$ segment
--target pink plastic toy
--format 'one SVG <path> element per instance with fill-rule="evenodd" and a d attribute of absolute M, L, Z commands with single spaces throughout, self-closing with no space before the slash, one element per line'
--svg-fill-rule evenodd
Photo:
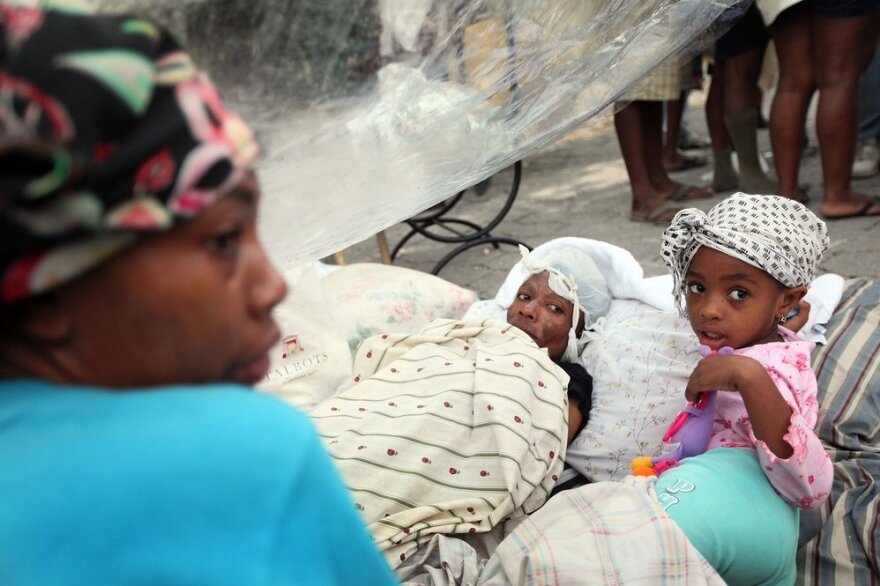
<path fill-rule="evenodd" d="M 664 471 L 677 465 L 681 459 L 700 454 L 706 451 L 710 440 L 715 412 L 717 391 L 708 391 L 700 394 L 697 401 L 688 403 L 669 426 L 663 436 L 665 444 L 664 452 L 661 456 L 635 458 L 632 463 L 633 474 L 642 476 L 659 475 Z M 703 357 L 713 354 L 734 354 L 734 349 L 725 346 L 716 352 L 705 345 L 701 345 L 699 351 Z"/>

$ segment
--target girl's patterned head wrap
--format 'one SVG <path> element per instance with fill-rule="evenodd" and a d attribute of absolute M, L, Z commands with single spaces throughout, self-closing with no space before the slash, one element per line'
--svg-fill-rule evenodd
<path fill-rule="evenodd" d="M 8 302 L 39 294 L 82 274 L 133 241 L 139 232 L 166 230 L 179 219 L 197 216 L 240 180 L 261 151 L 251 130 L 236 116 L 225 110 L 213 85 L 167 33 L 152 22 L 138 18 L 92 14 L 80 1 L 64 0 L 34 6 L 34 2 L 0 1 L 0 218 L 0 301 Z"/>
<path fill-rule="evenodd" d="M 779 196 L 736 193 L 711 208 L 708 213 L 692 208 L 679 211 L 663 234 L 661 247 L 663 259 L 673 276 L 674 284 L 673 293 L 677 298 L 680 311 L 684 312 L 683 302 L 686 285 L 685 277 L 692 259 L 700 246 L 708 246 L 765 271 L 786 287 L 808 286 L 814 278 L 817 268 L 830 242 L 825 223 L 801 203 Z"/>

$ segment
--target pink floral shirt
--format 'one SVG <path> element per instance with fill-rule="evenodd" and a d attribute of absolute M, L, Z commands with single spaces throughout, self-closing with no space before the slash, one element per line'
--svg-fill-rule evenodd
<path fill-rule="evenodd" d="M 829 494 L 833 478 L 833 465 L 814 430 L 818 415 L 817 382 L 810 363 L 810 352 L 815 345 L 781 326 L 778 330 L 784 341 L 758 345 L 737 350 L 736 354 L 753 358 L 762 364 L 792 411 L 789 427 L 784 439 L 793 447 L 793 454 L 787 459 L 782 459 L 773 454 L 764 442 L 754 436 L 750 420 L 740 393 L 718 392 L 717 409 L 709 449 L 720 447 L 733 447 L 754 449 L 768 479 L 784 500 L 801 509 L 817 508 Z"/>

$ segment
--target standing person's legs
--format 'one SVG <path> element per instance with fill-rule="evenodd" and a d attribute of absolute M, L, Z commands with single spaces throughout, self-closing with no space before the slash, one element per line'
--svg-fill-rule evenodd
<path fill-rule="evenodd" d="M 880 138 L 880 49 L 875 51 L 871 62 L 861 79 L 859 94 L 859 117 L 856 154 L 852 173 L 853 177 L 869 177 L 875 175 L 878 171 L 878 163 L 880 163 L 880 150 L 878 150 L 878 138 Z"/>
<path fill-rule="evenodd" d="M 724 121 L 724 95 L 726 91 L 724 76 L 726 60 L 716 60 L 713 65 L 710 83 L 705 106 L 706 123 L 709 134 L 711 146 L 713 151 L 728 149 L 731 145 Z"/>
<path fill-rule="evenodd" d="M 682 201 L 712 196 L 711 190 L 680 184 L 671 180 L 662 165 L 662 101 L 633 101 L 615 114 L 615 128 L 624 161 L 630 181 L 632 193 L 631 218 L 636 221 L 646 221 L 662 224 L 668 223 L 680 209 L 670 205 L 669 200 Z"/>
<path fill-rule="evenodd" d="M 662 158 L 665 169 L 670 172 L 681 171 L 705 165 L 706 161 L 704 157 L 684 155 L 679 149 L 679 141 L 684 125 L 684 114 L 688 91 L 683 89 L 678 99 L 663 102 L 666 126 L 665 132 L 661 129 L 661 138 L 665 137 L 662 149 Z"/>
<path fill-rule="evenodd" d="M 771 35 L 774 41 L 779 64 L 779 80 L 770 115 L 770 135 L 778 182 L 778 194 L 795 199 L 799 198 L 798 185 L 798 176 L 805 130 L 804 126 L 810 101 L 816 86 L 812 56 L 812 42 L 811 12 L 807 2 L 801 2 L 780 14 L 771 27 Z"/>
<path fill-rule="evenodd" d="M 633 101 L 616 112 L 614 118 L 616 132 L 622 155 L 630 181 L 632 194 L 631 219 L 667 224 L 679 210 L 664 207 L 666 200 L 666 195 L 655 188 L 648 171 L 648 162 L 646 140 L 647 125 L 645 123 L 646 112 L 652 109 L 648 104 L 656 104 L 662 125 L 662 102 Z M 658 135 L 657 142 L 661 142 L 662 138 Z M 661 161 L 658 154 L 657 162 Z"/>
<path fill-rule="evenodd" d="M 871 62 L 863 74 L 860 83 L 860 93 L 858 139 L 862 140 L 880 137 L 880 47 L 874 52 Z"/>
<path fill-rule="evenodd" d="M 727 60 L 725 70 L 725 91 L 724 104 L 725 120 L 738 157 L 739 167 L 739 188 L 749 193 L 774 194 L 779 190 L 777 184 L 765 174 L 761 165 L 757 136 L 760 100 L 757 84 L 761 69 L 765 45 L 762 45 L 735 55 Z"/>
<path fill-rule="evenodd" d="M 738 115 L 748 111 L 758 109 L 760 105 L 760 96 L 757 83 L 763 61 L 764 45 L 757 48 L 735 55 L 726 61 L 725 74 L 725 86 L 724 109 L 726 115 Z"/>
<path fill-rule="evenodd" d="M 820 211 L 829 218 L 858 214 L 869 215 L 880 215 L 880 204 L 851 189 L 851 174 L 855 148 L 859 81 L 873 54 L 877 39 L 876 18 L 872 15 L 841 17 L 831 17 L 813 12 L 812 21 L 815 42 L 814 53 L 819 91 L 819 101 L 817 113 L 817 133 L 819 138 L 824 184 L 824 195 Z"/>
<path fill-rule="evenodd" d="M 712 147 L 713 169 L 712 189 L 717 192 L 732 190 L 738 188 L 738 177 L 732 165 L 732 149 L 724 119 L 724 95 L 726 90 L 724 80 L 725 60 L 716 60 L 713 66 L 710 84 L 705 106 L 706 121 Z"/>
<path fill-rule="evenodd" d="M 658 101 L 645 101 L 640 103 L 643 129 L 646 167 L 649 179 L 655 190 L 667 196 L 673 192 L 678 185 L 670 179 L 663 162 L 663 103 Z M 673 142 L 673 149 L 677 148 Z"/>
<path fill-rule="evenodd" d="M 616 133 L 629 178 L 634 201 L 638 198 L 639 194 L 650 192 L 653 188 L 647 175 L 647 167 L 645 162 L 644 145 L 644 136 L 639 108 L 640 102 L 631 102 L 613 114 Z"/>
<path fill-rule="evenodd" d="M 648 177 L 655 191 L 661 193 L 665 199 L 680 201 L 705 198 L 714 195 L 711 190 L 684 184 L 673 181 L 669 176 L 662 160 L 663 150 L 663 103 L 658 101 L 640 101 L 641 118 L 644 134 L 645 159 Z"/>
<path fill-rule="evenodd" d="M 615 114 L 615 127 L 623 158 L 630 178 L 632 193 L 631 219 L 635 221 L 649 221 L 664 224 L 669 222 L 678 210 L 667 202 L 704 198 L 713 195 L 713 191 L 672 181 L 665 171 L 662 160 L 663 152 L 663 101 L 674 99 L 681 89 L 681 67 L 676 59 L 669 59 L 659 65 L 626 96 L 631 102 Z"/>
<path fill-rule="evenodd" d="M 678 141 L 684 109 L 684 92 L 682 92 L 678 99 L 663 102 L 665 113 L 666 126 L 665 131 L 665 139 L 663 147 L 663 153 L 664 163 L 669 167 L 673 167 L 679 162 Z"/>

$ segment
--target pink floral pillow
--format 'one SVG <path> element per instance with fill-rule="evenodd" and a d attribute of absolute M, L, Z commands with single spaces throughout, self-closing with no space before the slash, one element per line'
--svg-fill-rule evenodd
<path fill-rule="evenodd" d="M 462 317 L 469 306 L 477 300 L 477 294 L 434 275 L 402 267 L 372 263 L 358 263 L 344 266 L 322 278 L 322 288 L 335 315 L 337 322 L 353 353 L 363 339 L 378 333 L 414 333 L 435 319 L 442 318 L 458 319 Z"/>

